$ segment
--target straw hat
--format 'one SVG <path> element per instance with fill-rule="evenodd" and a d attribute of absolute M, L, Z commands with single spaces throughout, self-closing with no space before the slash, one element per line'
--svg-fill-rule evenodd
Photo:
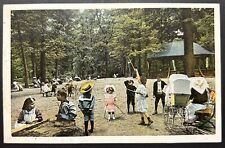
<path fill-rule="evenodd" d="M 90 89 L 91 91 L 94 86 L 94 82 L 92 81 L 87 81 L 85 82 L 81 85 L 79 90 L 81 94 L 82 93 L 85 93 L 90 91 Z"/>

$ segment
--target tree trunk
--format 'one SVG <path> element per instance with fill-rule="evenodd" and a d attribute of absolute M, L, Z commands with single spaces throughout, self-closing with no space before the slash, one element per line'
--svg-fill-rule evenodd
<path fill-rule="evenodd" d="M 144 54 L 143 65 L 143 75 L 147 77 L 148 75 L 148 71 L 147 58 L 147 53 Z"/>
<path fill-rule="evenodd" d="M 36 69 L 37 71 L 36 58 L 35 52 L 34 39 L 33 32 L 31 32 L 30 37 L 30 44 L 33 49 L 31 53 L 32 68 L 33 72 L 32 70 L 32 75 L 33 77 L 37 77 L 37 73 Z"/>
<path fill-rule="evenodd" d="M 151 71 L 151 61 L 152 63 L 151 59 L 149 62 L 148 60 L 148 77 L 151 78 L 152 78 Z"/>
<path fill-rule="evenodd" d="M 108 67 L 109 61 L 108 48 L 106 48 L 105 51 L 105 77 L 108 77 Z"/>
<path fill-rule="evenodd" d="M 23 47 L 23 42 L 20 28 L 20 24 L 21 23 L 17 22 L 17 29 L 19 41 L 19 47 L 21 51 L 23 64 L 24 70 L 24 76 L 25 88 L 28 88 L 29 86 L 29 76 L 27 64 L 26 57 Z M 18 20 L 20 19 L 16 16 Z"/>
<path fill-rule="evenodd" d="M 56 59 L 55 62 L 55 78 L 58 78 L 58 59 Z"/>
<path fill-rule="evenodd" d="M 141 60 L 141 55 L 139 53 L 138 58 L 138 70 L 140 75 L 142 75 Z"/>
<path fill-rule="evenodd" d="M 191 13 L 191 9 L 187 8 L 189 9 L 183 9 L 182 13 L 183 19 L 184 38 L 184 70 L 186 74 L 190 77 L 193 77 L 194 75 L 195 62 L 193 50 L 193 37 L 192 24 Z"/>
<path fill-rule="evenodd" d="M 45 51 L 42 50 L 40 53 L 40 74 L 41 82 L 45 82 L 46 80 L 46 62 Z"/>
<path fill-rule="evenodd" d="M 46 54 L 45 56 L 46 52 L 44 48 L 44 44 L 45 40 L 44 36 L 45 30 L 44 20 L 42 19 L 41 20 L 41 27 L 42 31 L 41 34 L 42 32 L 41 37 L 41 44 L 40 59 L 40 73 L 41 81 L 44 82 L 46 81 Z M 41 12 L 41 16 L 42 18 L 44 17 L 42 13 Z"/>

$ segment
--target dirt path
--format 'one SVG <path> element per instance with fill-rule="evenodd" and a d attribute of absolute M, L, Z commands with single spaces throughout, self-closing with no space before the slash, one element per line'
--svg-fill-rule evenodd
<path fill-rule="evenodd" d="M 164 123 L 164 117 L 162 113 L 162 106 L 160 101 L 158 109 L 159 114 L 157 115 L 151 116 L 154 122 L 150 127 L 138 125 L 140 121 L 140 114 L 127 114 L 126 97 L 126 92 L 125 87 L 123 82 L 127 79 L 125 78 L 108 78 L 106 79 L 99 79 L 95 81 L 95 86 L 92 93 L 96 98 L 95 115 L 95 124 L 93 136 L 138 136 L 145 135 L 149 136 L 166 135 L 171 134 L 167 130 Z M 44 120 L 50 118 L 55 120 L 55 114 L 57 114 L 59 103 L 55 97 L 43 97 L 40 93 L 40 88 L 34 88 L 32 89 L 25 89 L 21 92 L 13 92 L 11 100 L 11 127 L 13 128 L 15 121 L 16 121 L 24 101 L 28 95 L 32 95 L 36 100 L 36 107 L 40 109 L 43 115 Z M 104 93 L 103 89 L 106 84 L 112 84 L 116 86 L 117 103 L 124 113 L 117 109 L 116 114 L 116 120 L 108 122 L 104 117 Z M 155 80 L 149 79 L 147 83 L 147 87 L 149 92 L 148 104 L 149 106 L 148 113 L 152 114 L 154 110 L 154 100 L 152 94 L 152 87 Z M 76 123 L 78 128 L 84 129 L 83 120 L 83 116 L 78 107 L 77 108 L 77 112 L 78 116 L 76 118 Z M 70 99 L 77 105 L 77 96 L 73 95 Z M 213 87 L 214 87 L 214 83 L 208 83 Z M 137 86 L 137 82 L 135 79 L 135 86 Z M 81 82 L 78 82 L 78 88 Z M 212 82 L 211 78 L 209 81 Z M 57 87 L 63 87 L 62 86 Z"/>

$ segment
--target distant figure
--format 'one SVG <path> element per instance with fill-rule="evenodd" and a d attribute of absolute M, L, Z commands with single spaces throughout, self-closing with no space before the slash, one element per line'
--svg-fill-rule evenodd
<path fill-rule="evenodd" d="M 43 120 L 41 112 L 36 108 L 35 107 L 35 102 L 34 104 L 35 99 L 31 97 L 28 97 L 24 102 L 22 109 L 22 110 L 19 115 L 18 119 L 15 125 L 15 128 L 22 126 L 26 124 L 30 124 L 36 122 L 41 122 Z"/>
<path fill-rule="evenodd" d="M 127 103 L 128 115 L 130 112 L 129 113 L 130 109 L 129 111 L 130 106 L 130 103 L 132 103 L 133 109 L 133 113 L 135 113 L 135 92 L 137 88 L 133 85 L 134 83 L 134 81 L 132 80 L 128 80 L 124 81 L 124 83 L 127 89 L 126 91 L 127 95 Z"/>
<path fill-rule="evenodd" d="M 38 81 L 36 77 L 33 77 L 33 84 L 34 88 L 39 88 L 40 87 L 40 83 Z"/>
<path fill-rule="evenodd" d="M 45 93 L 44 92 L 44 87 L 45 83 L 43 82 L 41 82 L 40 93 L 44 94 L 43 95 L 43 98 Z"/>
<path fill-rule="evenodd" d="M 77 115 L 76 110 L 76 108 L 73 102 L 69 101 L 68 96 L 67 98 L 67 94 L 65 90 L 66 89 L 61 89 L 57 91 L 57 100 L 61 102 L 60 106 L 59 107 L 58 114 L 56 116 L 58 121 L 59 120 L 70 121 L 74 121 Z"/>
<path fill-rule="evenodd" d="M 79 90 L 82 94 L 79 98 L 79 102 L 78 106 L 82 112 L 84 116 L 84 121 L 85 133 L 83 133 L 87 136 L 88 136 L 88 132 L 93 133 L 94 123 L 94 110 L 95 102 L 95 98 L 91 93 L 92 90 L 94 86 L 94 82 L 90 81 L 86 82 L 84 82 L 81 86 Z M 89 120 L 91 124 L 91 128 L 92 129 L 88 130 L 88 124 Z"/>
<path fill-rule="evenodd" d="M 111 117 L 114 121 L 115 119 L 115 108 L 116 96 L 114 92 L 115 92 L 115 88 L 114 85 L 106 85 L 104 89 L 105 91 L 105 107 L 106 111 L 108 114 L 108 121 L 110 121 Z"/>
<path fill-rule="evenodd" d="M 14 81 L 12 85 L 12 89 L 15 91 L 23 91 L 23 88 L 18 82 Z"/>
<path fill-rule="evenodd" d="M 154 82 L 153 87 L 153 96 L 155 96 L 155 110 L 153 114 L 152 115 L 158 114 L 157 110 L 159 101 L 161 98 L 163 109 L 164 112 L 165 100 L 165 93 L 163 91 L 165 85 L 167 85 L 162 79 L 161 81 L 160 75 L 157 75 L 157 81 Z"/>
<path fill-rule="evenodd" d="M 51 94 L 52 92 L 55 97 L 56 94 L 56 90 L 57 86 L 56 81 L 53 81 L 52 84 Z"/>
<path fill-rule="evenodd" d="M 135 69 L 137 78 L 139 84 L 136 91 L 137 95 L 137 111 L 140 112 L 141 118 L 141 123 L 140 121 L 139 125 L 145 125 L 144 116 L 147 118 L 148 122 L 147 126 L 148 125 L 151 125 L 153 122 L 147 112 L 148 108 L 147 100 L 148 96 L 146 85 L 147 81 L 148 80 L 144 77 L 139 75 L 138 71 L 139 70 Z"/>
<path fill-rule="evenodd" d="M 49 97 L 49 95 L 51 91 L 48 81 L 46 81 L 43 87 L 43 91 L 44 93 L 43 97 L 45 95 L 45 97 Z"/>
<path fill-rule="evenodd" d="M 73 84 L 73 80 L 71 79 L 70 79 L 67 85 L 68 89 L 68 95 L 70 98 L 73 93 L 73 88 L 74 88 Z"/>
<path fill-rule="evenodd" d="M 37 78 L 37 83 L 38 81 L 40 87 L 41 83 L 41 82 L 39 78 Z"/>

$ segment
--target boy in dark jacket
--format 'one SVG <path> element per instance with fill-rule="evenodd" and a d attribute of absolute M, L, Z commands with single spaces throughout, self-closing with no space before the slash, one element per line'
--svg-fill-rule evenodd
<path fill-rule="evenodd" d="M 128 80 L 124 81 L 124 83 L 127 89 L 126 91 L 127 95 L 127 103 L 128 115 L 130 112 L 129 113 L 130 109 L 129 111 L 130 106 L 130 103 L 132 103 L 133 109 L 133 113 L 135 113 L 135 93 L 136 87 L 132 84 L 134 84 L 134 81 L 132 80 Z"/>

